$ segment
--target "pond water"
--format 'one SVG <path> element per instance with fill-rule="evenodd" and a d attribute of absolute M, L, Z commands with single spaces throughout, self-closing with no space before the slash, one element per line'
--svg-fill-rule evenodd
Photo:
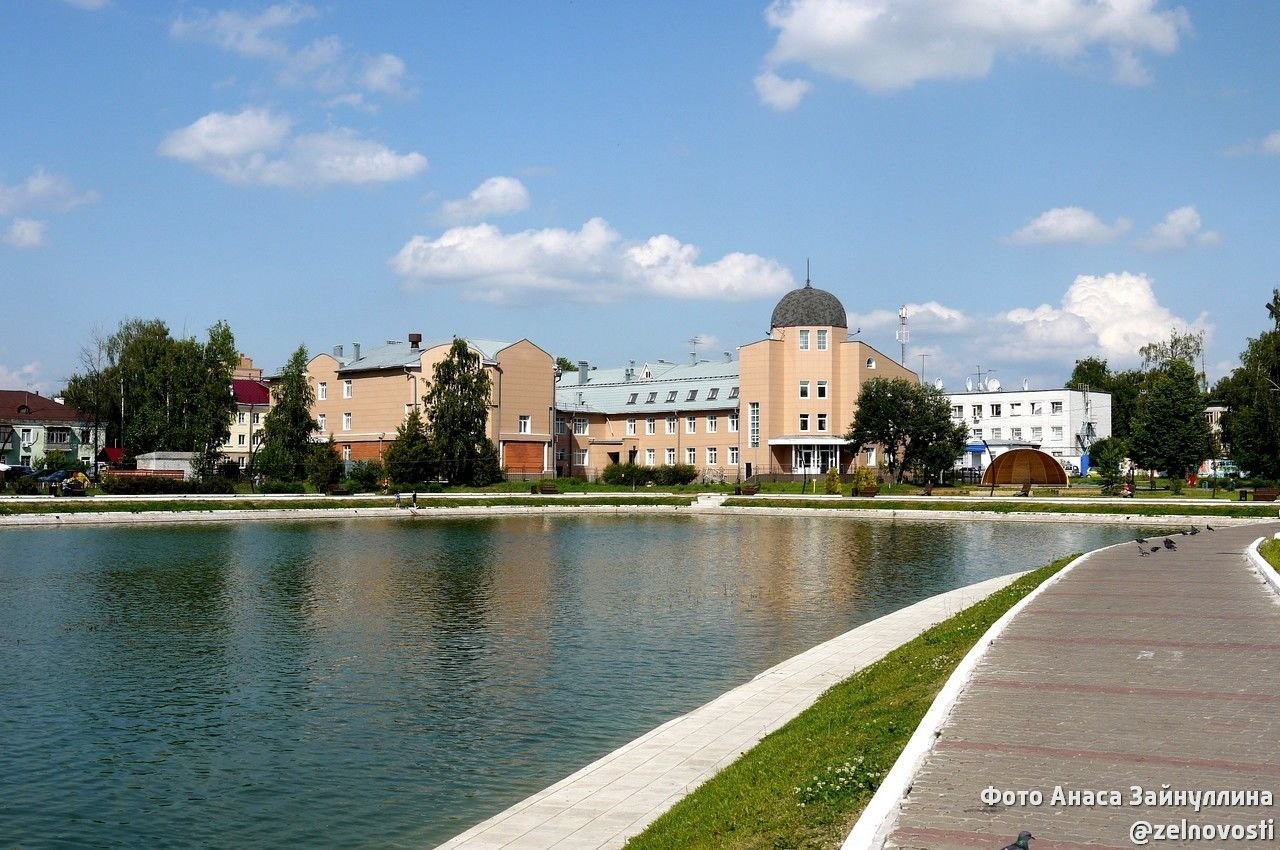
<path fill-rule="evenodd" d="M 715 516 L 591 517 L 532 516 L 491 519 L 214 524 L 175 527 L 3 530 L 0 542 L 0 834 L 20 847 L 236 846 L 431 847 L 676 715 L 689 711 L 772 665 L 846 630 L 933 594 L 1132 537 L 1133 530 L 1116 526 Z"/>

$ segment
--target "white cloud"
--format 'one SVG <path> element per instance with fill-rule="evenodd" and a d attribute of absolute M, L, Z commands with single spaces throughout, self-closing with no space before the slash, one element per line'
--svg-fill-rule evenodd
<path fill-rule="evenodd" d="M 1172 211 L 1144 237 L 1135 243 L 1142 249 L 1153 251 L 1182 249 L 1194 243 L 1207 246 L 1218 245 L 1222 239 L 1216 231 L 1203 231 L 1201 219 L 1194 206 L 1188 205 Z"/>
<path fill-rule="evenodd" d="M 42 388 L 41 384 L 34 380 L 41 370 L 39 361 L 33 361 L 14 369 L 10 368 L 0 363 L 0 389 L 28 389 L 37 390 Z"/>
<path fill-rule="evenodd" d="M 1227 150 L 1228 155 L 1280 155 L 1280 130 L 1270 132 L 1266 137 L 1259 140 L 1255 139 L 1248 140 Z"/>
<path fill-rule="evenodd" d="M 396 95 L 406 94 L 406 77 L 407 73 L 405 63 L 395 55 L 385 53 L 365 59 L 361 80 L 363 87 L 370 91 Z"/>
<path fill-rule="evenodd" d="M 1167 336 L 1170 327 L 1205 328 L 1203 316 L 1192 322 L 1176 316 L 1158 301 L 1150 279 L 1144 275 L 1121 272 L 1098 276 L 1078 275 L 1064 294 L 1059 308 L 1044 304 L 1034 308 L 1016 308 L 996 316 L 1003 327 L 996 326 L 996 340 L 988 340 L 988 350 L 1000 351 L 1002 355 L 1017 360 L 1040 360 L 1058 357 L 1075 359 L 1094 353 L 1114 363 L 1135 364 L 1140 346 Z"/>
<path fill-rule="evenodd" d="M 63 0 L 65 4 L 81 9 L 91 11 L 95 11 L 103 9 L 110 5 L 111 0 Z"/>
<path fill-rule="evenodd" d="M 461 223 L 479 220 L 491 216 L 508 215 L 523 211 L 529 207 L 531 197 L 522 182 L 513 177 L 497 176 L 487 179 L 464 199 L 446 201 L 441 207 L 441 217 L 448 223 Z"/>
<path fill-rule="evenodd" d="M 984 77 L 999 57 L 1033 53 L 1064 61 L 1085 56 L 1096 48 L 1109 49 L 1115 66 L 1114 79 L 1127 84 L 1145 84 L 1151 78 L 1138 56 L 1144 51 L 1168 54 L 1177 49 L 1181 33 L 1190 29 L 1189 18 L 1183 9 L 1159 10 L 1157 0 L 986 0 L 773 0 L 766 12 L 767 24 L 778 31 L 776 42 L 765 59 L 766 75 L 787 64 L 800 64 L 817 73 L 850 81 L 874 93 L 901 90 L 924 80 Z M 769 98 L 768 89 L 759 91 L 763 100 L 776 108 L 792 108 L 794 104 L 780 106 Z"/>
<path fill-rule="evenodd" d="M 940 304 L 936 300 L 923 303 L 904 305 L 907 311 L 909 329 L 913 331 L 925 331 L 941 335 L 962 334 L 969 332 L 974 324 L 973 318 L 960 310 Z M 848 313 L 847 318 L 850 328 L 859 328 L 868 331 L 896 328 L 899 322 L 898 310 L 876 310 L 866 313 Z"/>
<path fill-rule="evenodd" d="M 232 183 L 283 186 L 296 186 L 385 182 L 407 179 L 428 167 L 426 157 L 418 153 L 399 154 L 379 143 L 361 137 L 354 130 L 339 128 L 319 133 L 290 137 L 291 121 L 264 109 L 246 109 L 234 115 L 217 112 L 206 115 L 187 127 L 174 131 L 161 142 L 158 151 L 163 155 L 195 165 Z"/>
<path fill-rule="evenodd" d="M 17 218 L 11 224 L 9 228 L 0 239 L 4 244 L 21 249 L 26 249 L 40 247 L 45 244 L 45 236 L 46 226 L 45 222 L 30 219 Z"/>
<path fill-rule="evenodd" d="M 1128 231 L 1132 225 L 1128 219 L 1121 218 L 1111 225 L 1104 224 L 1093 212 L 1077 207 L 1061 207 L 1048 210 L 1008 237 L 1006 241 L 1013 244 L 1074 243 L 1095 244 L 1109 242 Z"/>
<path fill-rule="evenodd" d="M 800 79 L 784 79 L 772 70 L 768 70 L 755 77 L 754 84 L 758 95 L 763 102 L 780 111 L 790 111 L 796 107 L 812 88 L 812 82 Z"/>
<path fill-rule="evenodd" d="M 298 3 L 272 5 L 256 15 L 249 15 L 236 11 L 225 10 L 213 14 L 203 13 L 197 18 L 190 20 L 180 17 L 171 24 L 170 31 L 172 36 L 193 38 L 211 43 L 223 49 L 245 56 L 259 58 L 288 59 L 288 45 L 272 36 L 274 32 L 286 29 L 318 15 L 313 7 Z"/>
<path fill-rule="evenodd" d="M 466 284 L 474 296 L 497 301 L 511 300 L 534 291 L 554 291 L 580 301 L 612 301 L 637 290 L 675 298 L 702 299 L 742 299 L 778 294 L 794 286 L 789 273 L 774 261 L 751 254 L 733 253 L 706 265 L 697 263 L 698 249 L 667 235 L 655 236 L 640 244 L 624 245 L 619 234 L 602 219 L 593 217 L 579 231 L 551 228 L 506 234 L 489 224 L 452 228 L 435 239 L 415 235 L 389 263 L 411 289 L 434 284 Z"/>
<path fill-rule="evenodd" d="M 20 184 L 9 186 L 0 181 L 0 215 L 7 215 L 26 210 L 38 209 L 65 212 L 98 199 L 96 191 L 79 191 L 67 177 L 48 173 L 39 167 Z"/>

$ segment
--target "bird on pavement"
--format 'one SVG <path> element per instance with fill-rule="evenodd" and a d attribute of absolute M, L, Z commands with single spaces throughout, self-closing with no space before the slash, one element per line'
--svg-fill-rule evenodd
<path fill-rule="evenodd" d="M 1200 533 L 1198 528 L 1193 526 L 1188 533 L 1190 535 L 1196 535 Z"/>
<path fill-rule="evenodd" d="M 1029 831 L 1021 831 L 1014 842 L 1003 848 L 1003 850 L 1029 850 L 1029 841 L 1035 838 Z"/>
<path fill-rule="evenodd" d="M 1143 537 L 1139 537 L 1135 539 L 1138 544 L 1144 544 L 1148 541 Z"/>
<path fill-rule="evenodd" d="M 1166 549 L 1172 550 L 1176 549 L 1176 543 L 1170 538 L 1166 537 L 1163 541 L 1163 544 Z"/>
<path fill-rule="evenodd" d="M 1206 525 L 1206 530 L 1212 532 L 1216 530 L 1210 525 Z"/>

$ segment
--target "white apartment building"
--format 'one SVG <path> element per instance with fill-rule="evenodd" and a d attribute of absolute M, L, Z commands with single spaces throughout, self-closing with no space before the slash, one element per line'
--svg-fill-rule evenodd
<path fill-rule="evenodd" d="M 1037 448 L 1057 458 L 1061 463 L 1074 465 L 1083 473 L 1088 468 L 1087 453 L 1092 442 L 1112 436 L 1111 398 L 1108 393 L 1079 391 L 1064 389 L 1042 390 L 1003 390 L 993 381 L 980 390 L 949 394 L 953 421 L 962 421 L 969 427 L 965 454 L 957 463 L 958 468 L 986 469 L 994 457 L 1011 448 L 1028 447 Z"/>

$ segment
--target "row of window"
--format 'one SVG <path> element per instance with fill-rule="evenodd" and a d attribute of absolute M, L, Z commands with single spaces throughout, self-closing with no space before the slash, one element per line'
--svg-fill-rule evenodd
<path fill-rule="evenodd" d="M 353 397 L 353 381 L 349 379 L 342 380 L 342 398 L 348 399 Z M 317 387 L 317 400 L 328 400 L 328 384 L 324 381 L 320 381 Z"/>
<path fill-rule="evenodd" d="M 352 413 L 345 411 L 342 415 L 342 431 L 348 431 L 352 430 Z M 318 414 L 316 418 L 320 432 L 327 431 L 327 414 Z"/>
<path fill-rule="evenodd" d="M 578 435 L 589 435 L 589 420 L 584 417 L 574 417 L 573 422 L 573 434 Z M 707 415 L 705 419 L 705 433 L 718 433 L 720 422 L 719 415 Z M 739 414 L 735 411 L 727 415 L 727 430 L 731 433 L 737 433 L 739 429 Z M 676 434 L 678 429 L 678 418 L 672 414 L 665 418 L 665 434 Z M 655 435 L 657 430 L 658 417 L 647 417 L 644 421 L 645 435 Z M 635 417 L 628 417 L 626 421 L 626 436 L 637 436 L 639 420 Z M 697 434 L 697 416 L 685 416 L 685 434 Z M 564 418 L 558 418 L 556 422 L 556 435 L 562 435 L 567 432 L 568 424 Z"/>
<path fill-rule="evenodd" d="M 829 344 L 829 331 L 822 329 L 816 330 L 816 350 L 820 351 L 824 351 L 828 350 Z M 810 330 L 802 328 L 799 332 L 799 350 L 804 351 L 810 350 Z"/>
<path fill-rule="evenodd" d="M 720 451 L 718 447 L 706 447 L 705 452 L 705 465 L 711 467 L 720 465 Z M 738 446 L 728 446 L 726 465 L 738 466 L 740 458 Z M 588 462 L 588 450 L 573 450 L 573 465 L 578 466 L 586 466 Z M 649 448 L 644 452 L 643 465 L 651 467 L 657 465 L 657 449 Z M 693 466 L 697 466 L 697 448 L 687 447 L 684 454 L 684 463 Z M 675 465 L 677 461 L 677 448 L 667 447 L 664 454 L 665 465 Z M 566 454 L 565 449 L 556 449 L 556 459 L 559 464 L 564 461 Z"/>
<path fill-rule="evenodd" d="M 237 413 L 237 424 L 242 426 L 248 424 L 248 414 L 242 411 Z M 261 421 L 261 412 L 254 412 L 252 415 L 252 421 L 253 425 L 258 425 Z"/>
<path fill-rule="evenodd" d="M 1051 426 L 1051 439 L 1055 442 L 1061 442 L 1063 438 L 1063 426 Z M 1031 440 L 1040 441 L 1043 437 L 1043 428 L 1039 426 L 1029 428 Z M 1023 437 L 1023 428 L 1013 426 L 1010 430 L 1010 439 L 1020 441 Z M 992 427 L 991 432 L 991 439 L 1003 439 L 1003 429 L 999 427 Z M 984 439 L 984 428 L 974 428 L 971 435 L 975 439 Z"/>
<path fill-rule="evenodd" d="M 1028 402 L 1029 415 L 1036 416 L 1044 414 L 1044 403 L 1039 401 Z M 1008 403 L 1009 411 L 1009 416 L 1021 416 L 1023 412 L 1023 402 L 1012 402 Z M 1003 403 L 990 403 L 989 408 L 989 414 L 992 418 L 1003 416 Z M 971 416 L 974 421 L 980 420 L 983 416 L 984 404 L 972 404 L 971 409 Z M 1050 415 L 1059 415 L 1063 413 L 1063 401 L 1050 401 Z M 952 405 L 952 414 L 954 419 L 962 419 L 964 415 L 963 405 Z"/>
<path fill-rule="evenodd" d="M 688 389 L 685 398 L 685 403 L 698 401 L 699 389 Z M 664 403 L 675 403 L 680 390 L 668 390 Z M 705 401 L 713 401 L 718 400 L 719 388 L 709 388 Z M 657 402 L 659 391 L 651 391 L 647 394 L 644 404 L 653 404 Z M 629 394 L 626 404 L 633 405 L 638 402 L 639 392 L 634 392 Z M 739 395 L 739 387 L 732 387 L 728 395 L 728 399 L 737 399 Z"/>
<path fill-rule="evenodd" d="M 70 445 L 72 438 L 72 429 L 68 427 L 49 426 L 44 429 L 44 442 L 46 446 L 53 446 Z M 20 439 L 23 447 L 34 444 L 34 433 L 32 428 L 21 428 L 20 433 Z M 80 444 L 88 444 L 91 440 L 89 429 L 79 429 Z"/>

